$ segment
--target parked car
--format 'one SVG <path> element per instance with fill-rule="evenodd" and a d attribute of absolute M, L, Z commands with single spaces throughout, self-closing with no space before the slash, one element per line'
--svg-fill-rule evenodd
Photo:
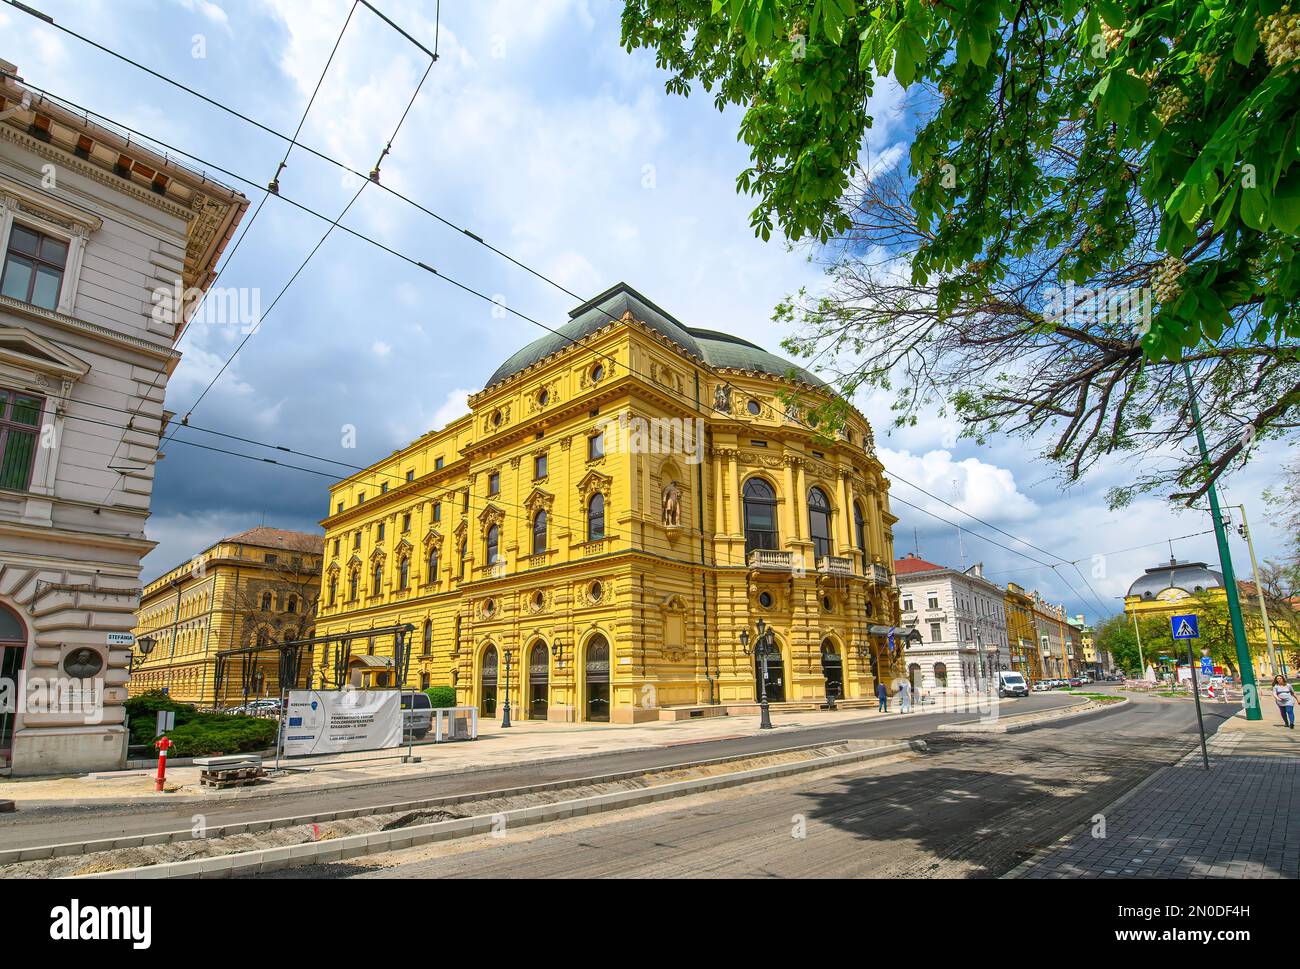
<path fill-rule="evenodd" d="M 423 739 L 431 731 L 433 724 L 432 704 L 428 695 L 422 692 L 402 692 L 401 697 L 401 707 L 403 711 L 404 732 L 411 734 L 416 739 Z"/>
<path fill-rule="evenodd" d="M 1012 671 L 998 671 L 997 676 L 997 686 L 998 696 L 1004 698 L 1012 696 L 1017 697 L 1029 696 L 1029 687 L 1021 673 Z"/>
<path fill-rule="evenodd" d="M 1085 685 L 1085 681 L 1079 677 L 1075 676 L 1070 678 L 1068 681 L 1068 686 L 1072 688 L 1077 688 Z"/>
<path fill-rule="evenodd" d="M 1051 689 L 1051 685 L 1049 681 L 1045 680 L 1035 680 L 1032 685 L 1032 690 L 1036 692 L 1043 692 Z"/>

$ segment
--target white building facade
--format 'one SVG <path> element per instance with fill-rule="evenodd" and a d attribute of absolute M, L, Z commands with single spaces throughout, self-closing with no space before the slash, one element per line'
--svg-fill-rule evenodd
<path fill-rule="evenodd" d="M 0 61 L 0 414 L 0 770 L 17 776 L 121 767 L 127 750 L 124 711 L 142 558 L 154 546 L 145 536 L 159 443 L 167 417 L 162 406 L 167 382 L 179 360 L 177 314 L 159 311 L 159 293 L 202 292 L 213 282 L 213 267 L 247 207 L 247 200 L 108 128 L 87 121 L 70 107 L 24 89 L 13 65 Z"/>
<path fill-rule="evenodd" d="M 928 693 L 974 693 L 988 690 L 998 671 L 1012 669 L 1007 636 L 1004 589 L 983 576 L 982 563 L 964 571 L 953 569 L 911 556 L 894 562 L 900 595 L 901 625 L 915 629 L 921 634 L 921 643 L 908 642 L 905 655 L 910 678 L 916 687 Z"/>

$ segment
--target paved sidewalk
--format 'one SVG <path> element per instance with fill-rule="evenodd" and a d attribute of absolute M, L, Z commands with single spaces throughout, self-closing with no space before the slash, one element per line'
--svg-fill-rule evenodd
<path fill-rule="evenodd" d="M 197 767 L 170 767 L 167 772 L 167 793 L 222 798 L 272 790 L 276 793 L 329 788 L 554 760 L 678 746 L 683 747 L 682 760 L 691 760 L 690 745 L 758 734 L 758 716 L 730 716 L 694 720 L 625 725 L 517 721 L 510 729 L 502 729 L 498 721 L 480 720 L 478 741 L 413 745 L 418 764 L 399 763 L 407 748 L 280 762 L 296 770 L 277 775 L 273 783 L 217 794 L 200 787 Z M 0 797 L 15 801 L 20 810 L 24 804 L 59 802 L 100 803 L 159 797 L 154 791 L 154 770 L 134 770 L 69 777 L 0 780 Z M 788 747 L 801 745 L 801 731 L 882 719 L 907 721 L 894 711 L 883 715 L 872 709 L 841 710 L 834 712 L 773 713 L 774 735 L 789 734 Z M 267 768 L 274 766 L 274 757 L 263 761 Z"/>
<path fill-rule="evenodd" d="M 1006 877 L 1039 878 L 1300 878 L 1300 732 L 1283 728 L 1273 704 L 1268 703 L 1262 721 L 1248 722 L 1241 714 L 1225 722 L 1209 742 L 1210 772 L 1204 770 L 1199 745 L 1177 764 L 1163 768 L 1103 811 L 1106 836 L 1093 838 L 1092 828 L 1062 840 L 1055 848 L 1028 861 Z"/>

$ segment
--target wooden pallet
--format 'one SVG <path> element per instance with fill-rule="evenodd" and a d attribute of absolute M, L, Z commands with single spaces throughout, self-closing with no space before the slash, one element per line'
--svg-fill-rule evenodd
<path fill-rule="evenodd" d="M 265 771 L 259 766 L 229 770 L 211 771 L 202 771 L 200 775 L 200 783 L 202 787 L 218 789 L 247 786 L 255 784 L 264 776 Z"/>

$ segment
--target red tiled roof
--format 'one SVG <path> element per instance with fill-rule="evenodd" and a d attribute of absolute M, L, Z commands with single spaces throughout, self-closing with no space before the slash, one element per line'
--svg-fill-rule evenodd
<path fill-rule="evenodd" d="M 224 542 L 236 542 L 266 548 L 315 553 L 323 553 L 324 539 L 322 535 L 299 532 L 264 526 L 260 526 L 223 539 Z"/>
<path fill-rule="evenodd" d="M 944 569 L 946 566 L 934 564 L 909 553 L 907 557 L 895 560 L 894 565 L 895 574 L 901 575 L 905 574 Z"/>

